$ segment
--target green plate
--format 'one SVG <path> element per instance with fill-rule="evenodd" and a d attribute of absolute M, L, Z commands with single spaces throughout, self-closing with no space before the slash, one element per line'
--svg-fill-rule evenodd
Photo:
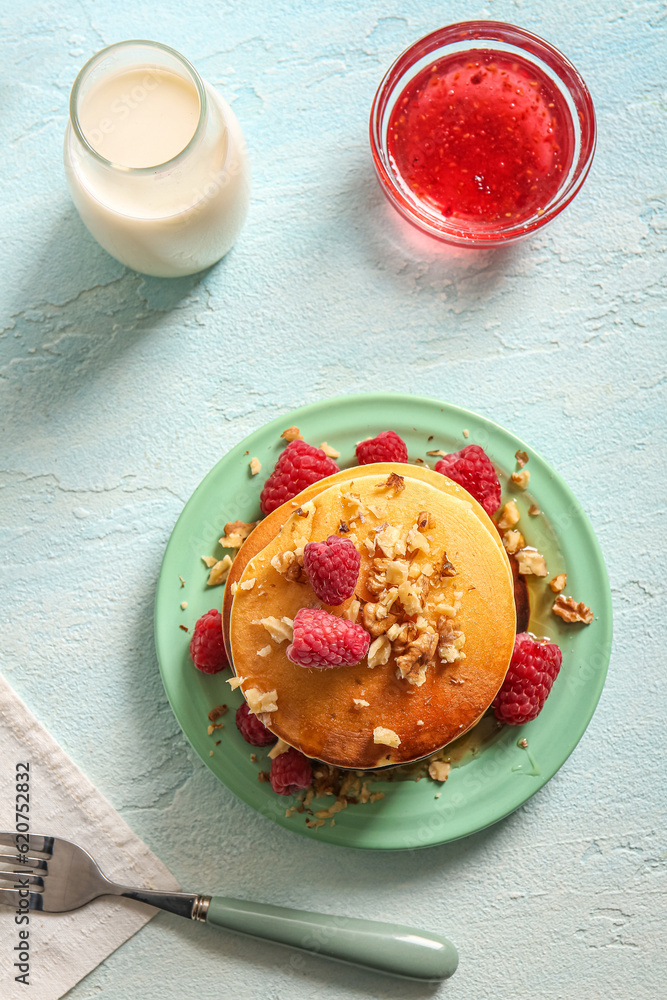
<path fill-rule="evenodd" d="M 472 412 L 433 399 L 397 394 L 373 394 L 332 398 L 282 415 L 246 438 L 219 461 L 195 491 L 178 519 L 165 553 L 156 595 L 155 630 L 157 653 L 166 693 L 181 727 L 202 760 L 225 785 L 255 810 L 287 829 L 329 843 L 367 849 L 410 849 L 442 843 L 469 835 L 505 817 L 532 796 L 560 768 L 583 735 L 601 694 L 611 650 L 612 614 L 607 572 L 592 527 L 570 489 L 539 455 L 507 430 Z M 549 636 L 562 647 L 562 669 L 543 711 L 535 721 L 519 728 L 506 726 L 465 765 L 453 768 L 448 781 L 440 786 L 431 781 L 373 781 L 373 790 L 386 792 L 384 798 L 373 803 L 351 805 L 319 829 L 308 829 L 303 814 L 284 816 L 291 800 L 274 794 L 269 784 L 258 781 L 258 772 L 269 768 L 265 749 L 256 749 L 257 763 L 249 758 L 254 749 L 243 741 L 234 724 L 234 712 L 242 697 L 225 683 L 229 671 L 209 677 L 196 670 L 189 659 L 189 635 L 178 628 L 181 623 L 191 628 L 202 613 L 222 603 L 222 587 L 208 588 L 202 555 L 223 555 L 217 542 L 227 521 L 258 519 L 260 490 L 284 446 L 280 432 L 296 424 L 307 441 L 319 445 L 324 440 L 341 452 L 340 467 L 353 465 L 356 441 L 392 428 L 407 442 L 411 462 L 420 457 L 432 466 L 438 458 L 426 456 L 427 449 L 454 451 L 471 442 L 484 446 L 505 482 L 516 468 L 515 453 L 519 448 L 529 453 L 530 488 L 527 494 L 504 486 L 503 501 L 514 495 L 522 514 L 520 525 L 527 541 L 546 556 L 550 579 L 560 571 L 567 571 L 567 592 L 592 607 L 596 619 L 588 626 L 564 624 L 550 612 L 553 596 L 544 580 L 531 581 L 531 632 Z M 208 736 L 208 711 L 222 702 L 230 706 L 224 728 Z M 263 465 L 260 474 L 251 478 L 248 458 L 257 456 Z M 526 511 L 536 501 L 543 513 L 533 517 Z"/>

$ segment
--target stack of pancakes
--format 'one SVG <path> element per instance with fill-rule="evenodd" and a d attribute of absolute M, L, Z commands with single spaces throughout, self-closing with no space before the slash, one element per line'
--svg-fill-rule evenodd
<path fill-rule="evenodd" d="M 442 475 L 418 467 L 386 463 L 345 470 L 313 485 L 261 521 L 241 547 L 228 578 L 223 605 L 223 630 L 228 657 L 248 702 L 275 735 L 307 755 L 340 767 L 365 769 L 410 762 L 433 753 L 470 729 L 490 705 L 509 667 L 516 629 L 513 572 L 496 528 L 482 508 L 464 489 Z M 291 622 L 302 607 L 315 607 L 358 622 L 372 633 L 369 656 L 357 665 L 307 669 L 291 662 L 286 654 L 291 638 Z M 361 567 L 354 595 L 337 607 L 324 606 L 317 598 L 302 567 L 303 548 L 309 541 L 322 541 L 332 534 L 351 539 L 361 554 Z"/>

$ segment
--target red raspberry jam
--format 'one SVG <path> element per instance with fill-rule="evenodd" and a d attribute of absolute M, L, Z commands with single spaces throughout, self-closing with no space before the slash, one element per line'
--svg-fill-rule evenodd
<path fill-rule="evenodd" d="M 541 213 L 559 189 L 572 163 L 575 141 L 570 112 L 562 93 L 547 75 L 523 58 L 485 49 L 450 54 L 431 63 L 411 80 L 398 99 L 388 122 L 387 145 L 390 160 L 400 181 L 421 203 L 450 221 L 459 220 L 467 226 L 483 227 L 487 224 L 516 224 Z"/>

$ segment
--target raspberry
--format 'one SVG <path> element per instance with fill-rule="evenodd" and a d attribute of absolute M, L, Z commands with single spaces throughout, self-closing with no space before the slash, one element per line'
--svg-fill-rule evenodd
<path fill-rule="evenodd" d="M 503 722 L 519 726 L 536 718 L 543 706 L 561 667 L 562 655 L 560 648 L 556 644 L 536 639 L 532 634 L 524 632 L 516 636 L 513 654 L 507 675 L 493 703 L 496 717 Z"/>
<path fill-rule="evenodd" d="M 500 507 L 501 489 L 499 481 L 491 461 L 480 446 L 472 444 L 465 447 L 459 452 L 449 454 L 436 463 L 435 471 L 443 474 L 466 489 L 482 506 L 489 516 Z"/>
<path fill-rule="evenodd" d="M 304 548 L 303 561 L 304 568 L 309 577 L 312 588 L 318 598 L 329 606 L 338 605 L 354 594 L 360 567 L 360 554 L 349 539 L 343 539 L 336 535 L 330 535 L 325 542 L 308 542 Z"/>
<path fill-rule="evenodd" d="M 299 751 L 291 747 L 287 751 L 274 758 L 271 763 L 270 776 L 270 781 L 274 792 L 284 796 L 290 796 L 298 791 L 309 787 L 312 781 L 312 769 L 309 759 Z"/>
<path fill-rule="evenodd" d="M 380 462 L 390 462 L 407 463 L 408 459 L 407 446 L 395 431 L 389 430 L 380 433 L 374 438 L 360 442 L 356 448 L 356 455 L 358 462 L 362 465 Z"/>
<path fill-rule="evenodd" d="M 242 705 L 237 709 L 236 716 L 236 726 L 246 742 L 254 746 L 267 746 L 276 741 L 276 736 L 269 730 L 264 725 L 256 715 L 250 712 L 248 704 L 244 701 Z"/>
<path fill-rule="evenodd" d="M 291 499 L 308 486 L 339 471 L 339 466 L 320 449 L 310 445 L 302 440 L 293 440 L 285 449 L 278 459 L 274 469 L 264 486 L 260 498 L 260 505 L 263 513 L 268 514 L 287 501 Z"/>
<path fill-rule="evenodd" d="M 195 625 L 190 645 L 190 654 L 195 666 L 204 673 L 215 674 L 229 666 L 223 643 L 222 626 L 222 617 L 218 609 L 212 609 L 198 619 Z"/>
<path fill-rule="evenodd" d="M 370 642 L 370 635 L 360 625 L 338 617 L 324 610 L 301 608 L 294 619 L 294 635 L 292 644 L 287 648 L 287 657 L 295 664 L 306 667 L 318 667 L 325 668 L 359 663 L 367 653 Z"/>

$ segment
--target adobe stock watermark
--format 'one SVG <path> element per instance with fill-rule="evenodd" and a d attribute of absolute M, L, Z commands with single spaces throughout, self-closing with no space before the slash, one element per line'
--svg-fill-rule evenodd
<path fill-rule="evenodd" d="M 26 986 L 30 986 L 30 883 L 25 870 L 22 866 L 27 866 L 30 843 L 29 839 L 31 802 L 30 797 L 30 785 L 31 771 L 29 762 L 18 762 L 15 766 L 15 839 L 16 863 L 12 874 L 16 877 L 12 887 L 18 892 L 18 901 L 14 913 L 14 921 L 17 937 L 13 946 L 13 967 L 16 971 L 14 978 L 17 983 Z"/>

